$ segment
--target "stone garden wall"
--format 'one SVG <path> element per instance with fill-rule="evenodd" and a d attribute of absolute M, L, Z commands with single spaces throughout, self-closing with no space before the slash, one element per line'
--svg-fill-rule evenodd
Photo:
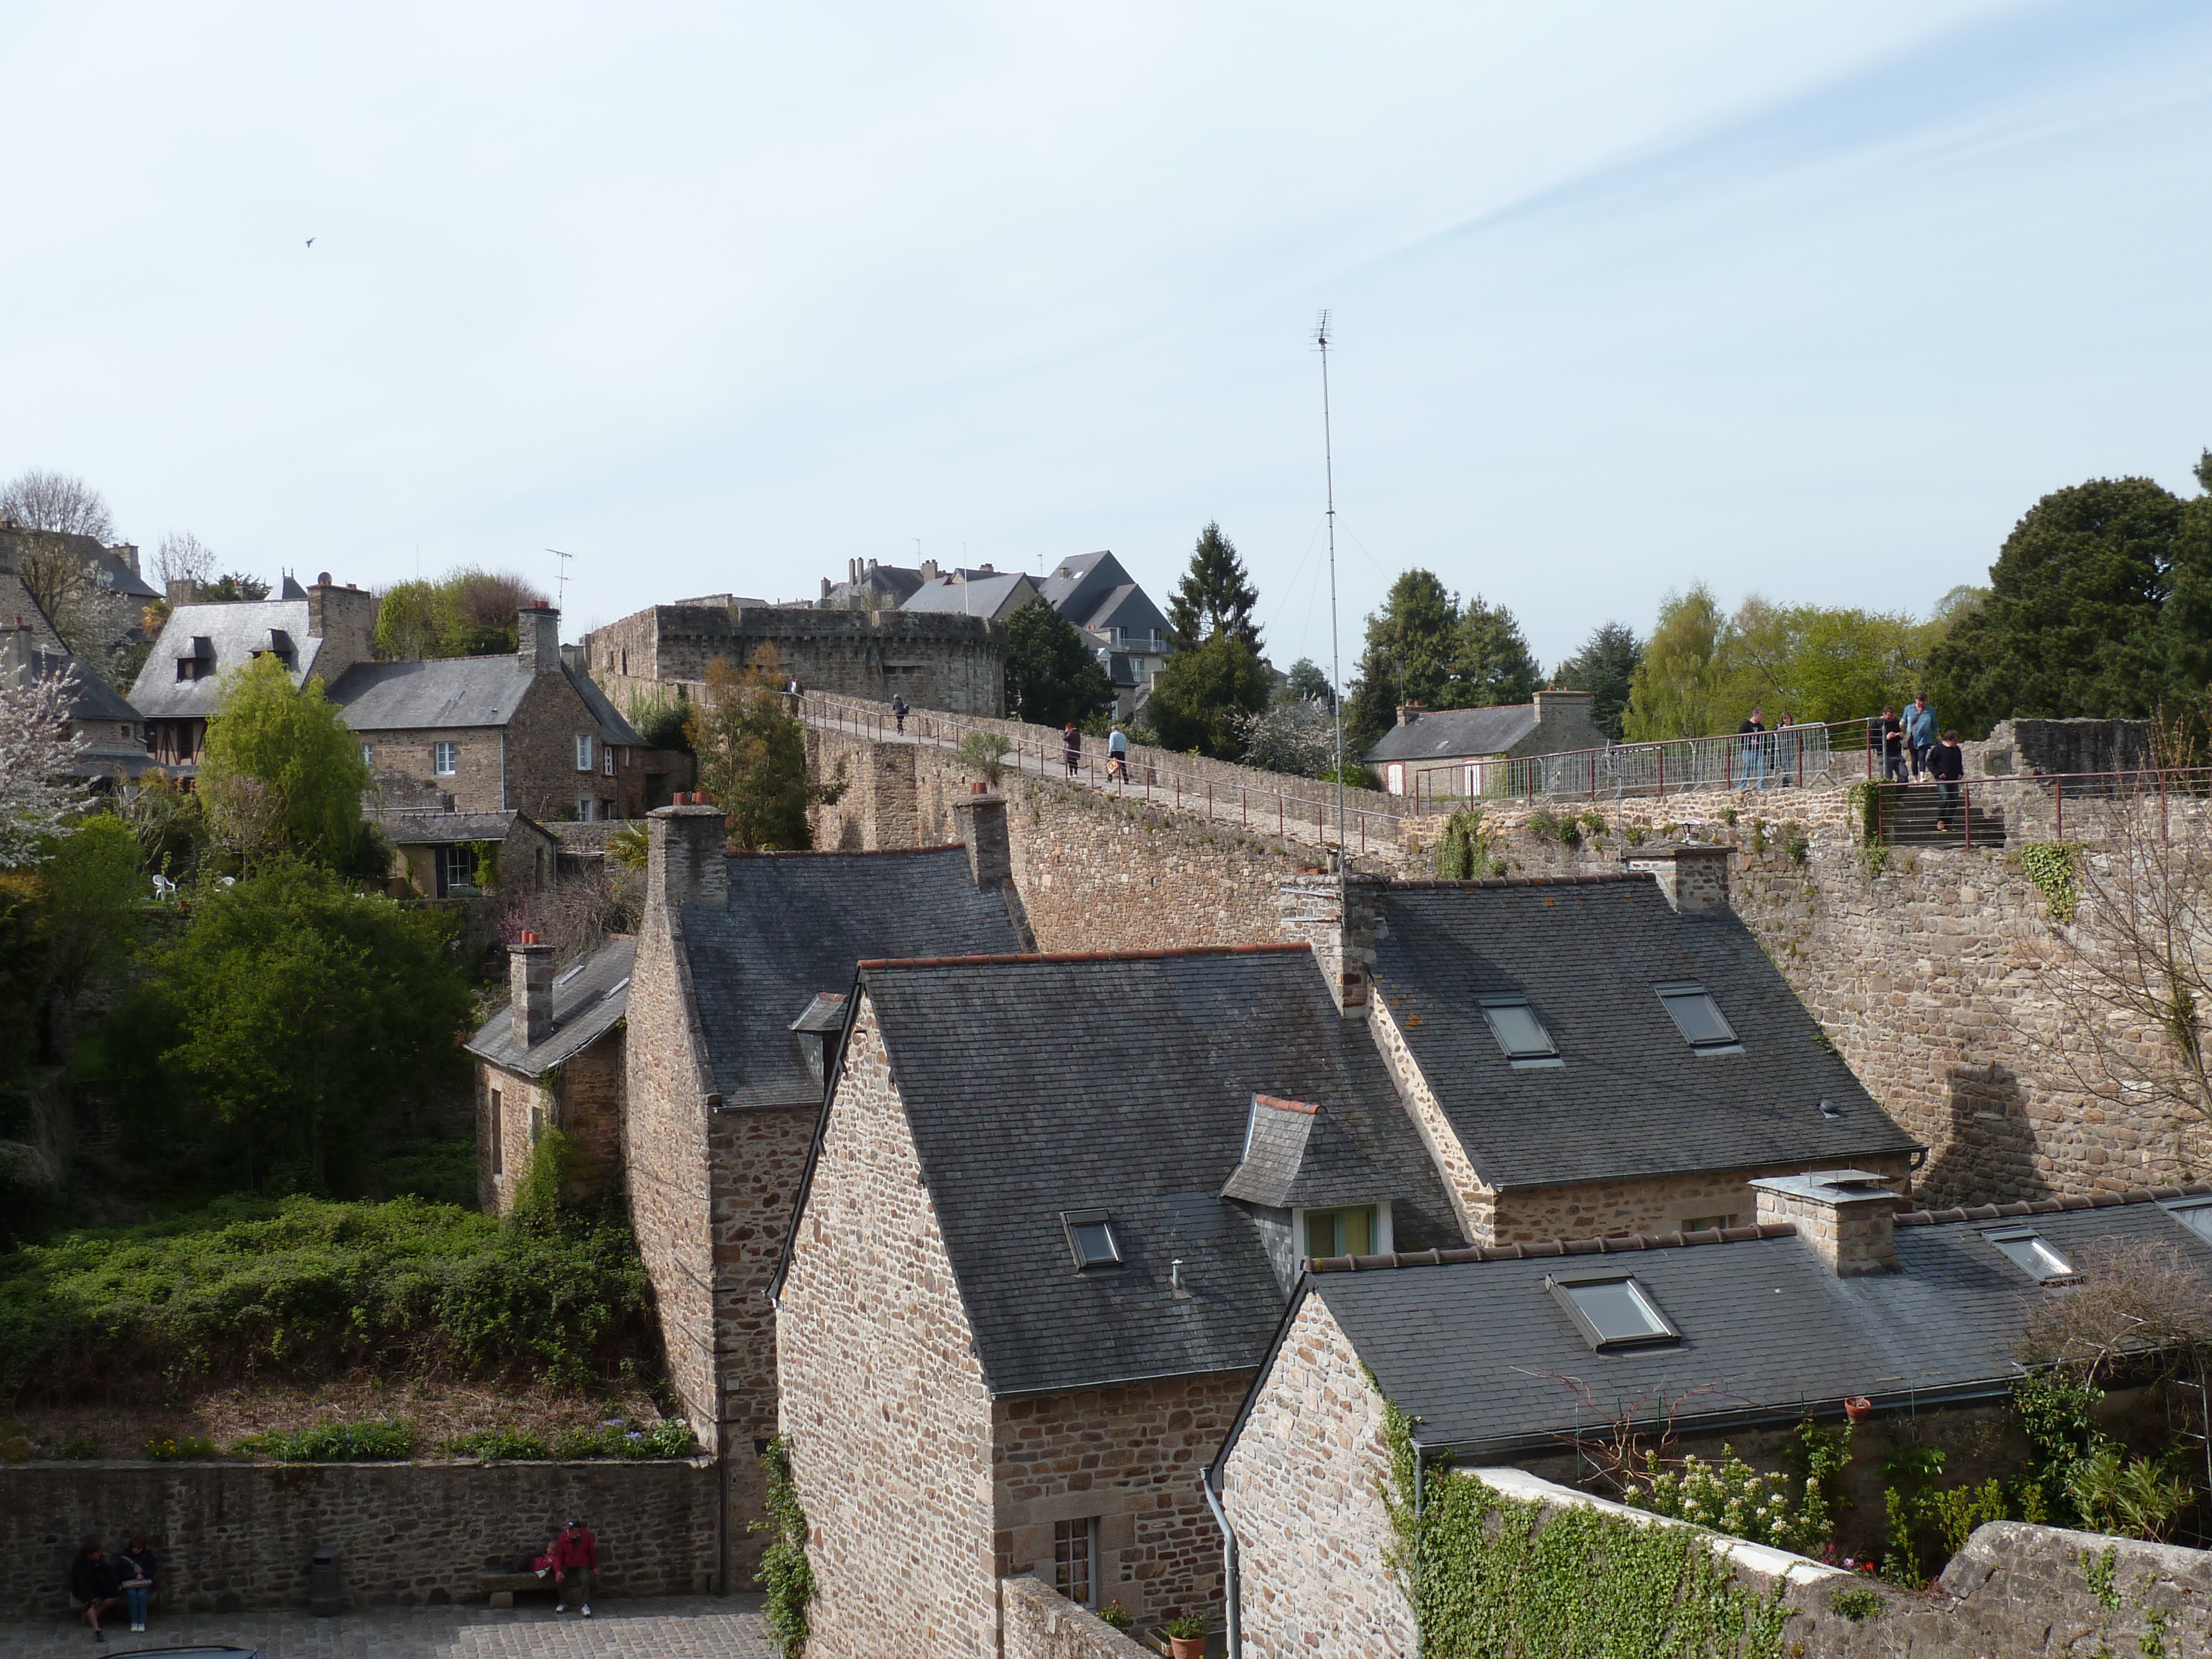
<path fill-rule="evenodd" d="M 544 1547 L 568 1515 L 580 1515 L 596 1533 L 606 1594 L 634 1596 L 704 1593 L 714 1589 L 719 1504 L 713 1465 L 697 1459 L 662 1462 L 268 1465 L 125 1462 L 40 1463 L 0 1468 L 0 1605 L 11 1617 L 64 1612 L 69 1562 L 86 1536 L 113 1552 L 143 1532 L 161 1564 L 160 1589 L 167 1609 L 221 1612 L 251 1607 L 306 1606 L 311 1556 L 320 1547 L 337 1549 L 347 1606 L 480 1601 L 479 1575 L 514 1570 L 520 1559 Z"/>

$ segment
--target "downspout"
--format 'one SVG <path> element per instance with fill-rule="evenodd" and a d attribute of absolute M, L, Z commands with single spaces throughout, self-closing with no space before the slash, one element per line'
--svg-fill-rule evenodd
<path fill-rule="evenodd" d="M 1206 1473 L 1201 1472 L 1201 1489 L 1223 1537 L 1225 1585 L 1227 1659 L 1242 1659 L 1241 1638 L 1241 1592 L 1237 1544 L 1232 1528 Z"/>

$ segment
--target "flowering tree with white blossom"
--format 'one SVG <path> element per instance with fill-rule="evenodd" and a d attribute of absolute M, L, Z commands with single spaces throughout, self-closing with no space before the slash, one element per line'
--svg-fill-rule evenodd
<path fill-rule="evenodd" d="M 69 774 L 71 764 L 86 746 L 84 739 L 70 734 L 70 720 L 77 682 L 73 670 L 61 676 L 17 678 L 0 673 L 0 868 L 24 868 L 43 861 L 50 836 L 65 829 L 69 819 L 88 797 L 84 786 Z"/>

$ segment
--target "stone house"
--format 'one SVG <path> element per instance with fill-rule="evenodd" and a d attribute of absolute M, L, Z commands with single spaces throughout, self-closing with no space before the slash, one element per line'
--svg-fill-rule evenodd
<path fill-rule="evenodd" d="M 1042 596 L 1060 615 L 1083 632 L 1121 690 L 1126 674 L 1128 694 L 1120 712 L 1126 715 L 1146 695 L 1175 647 L 1170 622 L 1111 552 L 1103 550 L 1065 560 L 1039 586 Z"/>
<path fill-rule="evenodd" d="M 0 623 L 0 680 L 20 683 L 76 675 L 68 723 L 70 734 L 85 743 L 73 769 L 77 775 L 99 778 L 137 777 L 153 763 L 146 748 L 145 723 L 136 710 L 88 665 L 56 644 L 47 643 L 28 617 Z"/>
<path fill-rule="evenodd" d="M 653 606 L 583 635 L 580 647 L 590 675 L 624 708 L 635 708 L 638 699 L 678 693 L 696 698 L 710 664 L 719 659 L 744 670 L 763 646 L 774 647 L 785 673 L 797 677 L 805 690 L 885 702 L 898 694 L 912 707 L 994 717 L 1003 714 L 1006 641 L 1005 628 L 982 617 L 903 611 L 891 600 L 890 609 L 854 610 L 714 602 Z"/>
<path fill-rule="evenodd" d="M 628 1003 L 624 1165 L 632 1219 L 656 1296 L 672 1386 L 704 1447 L 720 1455 L 728 1488 L 725 1582 L 742 1586 L 762 1547 L 746 1523 L 760 1514 L 763 1486 L 756 1450 L 777 1431 L 775 1324 L 765 1291 L 779 1256 L 820 1111 L 838 1010 L 862 957 L 1019 951 L 1034 945 L 1010 872 L 1004 800 L 987 794 L 963 800 L 956 814 L 964 843 L 888 853 L 726 854 L 726 820 L 716 807 L 684 803 L 651 814 L 644 910 Z"/>
<path fill-rule="evenodd" d="M 1370 1042 L 1334 1015 L 1309 946 L 1275 945 L 1121 954 L 939 957 L 860 963 L 775 1290 L 782 1426 L 811 1535 L 811 1654 L 995 1653 L 1000 1579 L 1031 1572 L 1078 1604 L 1119 1603 L 1148 1623 L 1174 1610 L 1218 1612 L 1221 1540 L 1196 1478 L 1260 1360 L 1301 1258 L 1313 1249 L 1449 1247 L 1458 1237 L 1447 1197 Z"/>
<path fill-rule="evenodd" d="M 926 581 L 905 599 L 901 608 L 908 612 L 975 616 L 1002 623 L 1039 595 L 1037 580 L 1024 573 L 997 573 L 987 565 L 976 570 L 952 570 Z"/>
<path fill-rule="evenodd" d="M 1520 757 L 1578 753 L 1604 748 L 1612 742 L 1591 720 L 1592 693 L 1554 689 L 1537 691 L 1531 704 L 1433 711 L 1408 704 L 1398 709 L 1398 723 L 1361 757 L 1381 777 L 1387 793 L 1475 797 L 1500 792 L 1516 793 L 1503 763 Z"/>
<path fill-rule="evenodd" d="M 1369 876 L 1302 878 L 1285 884 L 1285 934 L 1314 941 L 1346 1018 L 1363 1019 L 1449 1188 L 1460 1230 L 1474 1243 L 1704 1230 L 1748 1223 L 1753 1177 L 1822 1167 L 1863 1166 L 1905 1187 L 1923 1151 L 1860 1084 L 1729 903 L 1727 848 L 1653 845 L 1630 850 L 1623 872 L 1454 883 L 1391 883 Z M 1339 925 L 1339 890 L 1350 908 L 1350 927 Z"/>
<path fill-rule="evenodd" d="M 1425 1484 L 1472 1468 L 1515 1467 L 1562 1482 L 1589 1477 L 1614 1421 L 1673 1421 L 1672 1455 L 1715 1456 L 1729 1443 L 1760 1469 L 1783 1467 L 1779 1438 L 1805 1418 L 1841 1419 L 1847 1397 L 1867 1398 L 1875 1419 L 1855 1431 L 1847 1548 L 1872 1548 L 1883 1518 L 1877 1444 L 1883 1436 L 1946 1448 L 1945 1485 L 2014 1473 L 2025 1450 L 1995 1431 L 2019 1366 L 2012 1349 L 2025 1326 L 2081 1265 L 2117 1247 L 2166 1253 L 2212 1284 L 2212 1247 L 2187 1218 L 2212 1217 L 2212 1188 L 1899 1214 L 1897 1197 L 1862 1171 L 1761 1182 L 1756 1221 L 1723 1232 L 1590 1239 L 1313 1262 L 1207 1478 L 1233 1534 L 1242 1652 L 1254 1659 L 1394 1659 L 1419 1647 L 1411 1607 L 1385 1559 L 1395 1540 L 1385 1504 L 1391 1489 L 1388 1409 L 1403 1413 Z"/>
<path fill-rule="evenodd" d="M 138 549 L 132 544 L 102 544 L 96 538 L 76 533 L 33 530 L 14 525 L 0 525 L 0 626 L 13 623 L 22 608 L 10 590 L 21 587 L 20 568 L 24 558 L 58 555 L 82 574 L 70 586 L 67 630 L 82 648 L 101 657 L 125 645 L 147 640 L 146 607 L 163 598 L 142 575 Z"/>
<path fill-rule="evenodd" d="M 518 611 L 520 646 L 515 654 L 402 662 L 356 662 L 327 683 L 329 695 L 362 742 L 363 757 L 372 769 L 420 780 L 451 796 L 458 810 L 478 814 L 520 811 L 537 818 L 592 820 L 641 817 L 648 808 L 645 743 L 591 679 L 565 665 L 558 641 L 559 613 L 547 606 L 526 606 Z"/>
<path fill-rule="evenodd" d="M 521 812 L 464 812 L 447 808 L 385 808 L 367 810 L 363 817 L 380 829 L 394 848 L 392 878 L 415 896 L 439 899 L 475 896 L 486 890 L 515 893 L 535 891 L 558 876 L 559 842 L 541 826 Z"/>
<path fill-rule="evenodd" d="M 487 1213 L 505 1213 L 514 1204 L 517 1186 L 543 1133 L 550 1127 L 568 1134 L 586 1157 L 593 1189 L 619 1184 L 627 1091 L 626 1012 L 637 941 L 618 935 L 556 972 L 552 946 L 527 939 L 509 947 L 510 1002 L 474 1033 L 467 1046 L 476 1060 L 475 1095 L 479 1202 Z"/>
<path fill-rule="evenodd" d="M 204 744 L 206 726 L 218 701 L 220 677 L 264 654 L 276 654 L 297 685 L 318 676 L 328 690 L 349 668 L 372 658 L 376 596 L 350 585 L 335 586 L 325 572 L 302 598 L 228 603 L 184 602 L 174 605 L 129 696 L 147 723 L 149 748 L 156 762 L 174 769 L 196 769 Z"/>

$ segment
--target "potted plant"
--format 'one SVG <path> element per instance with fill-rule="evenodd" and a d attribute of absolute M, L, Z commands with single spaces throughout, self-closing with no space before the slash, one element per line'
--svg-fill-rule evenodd
<path fill-rule="evenodd" d="M 1849 1421 L 1856 1425 L 1865 1421 L 1871 1418 L 1874 1409 L 1870 1400 L 1863 1396 L 1851 1396 L 1844 1399 L 1843 1404 Z"/>
<path fill-rule="evenodd" d="M 1164 1620 L 1162 1628 L 1169 1638 L 1172 1659 L 1204 1659 L 1208 1626 L 1204 1616 L 1180 1613 Z"/>
<path fill-rule="evenodd" d="M 1133 1613 L 1118 1600 L 1109 1601 L 1099 1611 L 1098 1617 L 1105 1623 L 1117 1631 L 1127 1632 L 1133 1621 Z"/>

